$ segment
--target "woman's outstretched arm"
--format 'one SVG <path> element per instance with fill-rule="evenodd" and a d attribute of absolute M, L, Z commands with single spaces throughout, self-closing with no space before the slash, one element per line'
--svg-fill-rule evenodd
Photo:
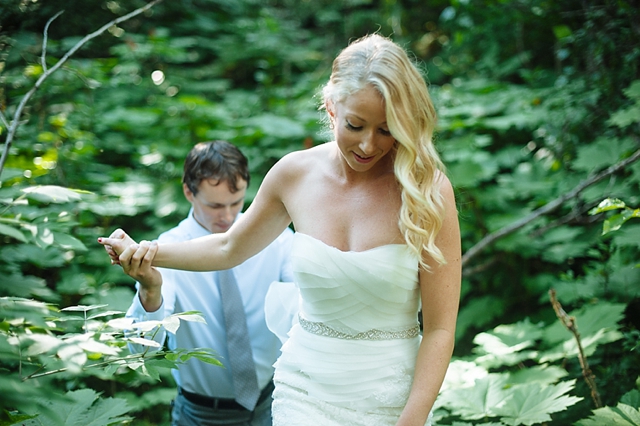
<path fill-rule="evenodd" d="M 291 220 L 282 201 L 281 192 L 286 187 L 285 168 L 277 163 L 266 176 L 252 204 L 236 223 L 225 233 L 213 234 L 184 242 L 159 244 L 152 265 L 167 268 L 194 271 L 204 271 L 228 269 L 237 265 L 261 251 L 279 235 L 289 224 Z M 118 263 L 119 256 L 132 256 L 138 248 L 138 244 L 122 230 L 116 230 L 108 237 L 99 238 L 98 242 L 104 246 L 114 263 Z"/>

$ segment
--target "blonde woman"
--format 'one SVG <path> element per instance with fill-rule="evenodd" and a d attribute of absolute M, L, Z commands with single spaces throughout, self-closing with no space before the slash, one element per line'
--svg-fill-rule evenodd
<path fill-rule="evenodd" d="M 461 275 L 459 227 L 453 191 L 431 140 L 437 118 L 424 80 L 404 50 L 389 39 L 374 34 L 353 42 L 334 60 L 331 78 L 323 90 L 324 106 L 335 140 L 307 150 L 291 153 L 280 160 L 267 175 L 252 205 L 229 231 L 178 244 L 136 243 L 120 230 L 99 241 L 126 270 L 133 263 L 196 271 L 228 269 L 261 251 L 292 222 L 295 229 L 292 263 L 296 282 L 301 294 L 300 313 L 276 364 L 273 418 L 274 426 L 427 425 L 453 350 Z M 419 332 L 418 310 L 422 309 L 423 329 Z"/>

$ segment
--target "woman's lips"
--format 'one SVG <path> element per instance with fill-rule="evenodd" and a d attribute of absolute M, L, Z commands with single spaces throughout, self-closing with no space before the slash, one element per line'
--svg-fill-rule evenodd
<path fill-rule="evenodd" d="M 365 164 L 371 162 L 374 158 L 376 156 L 364 157 L 363 157 L 355 153 L 353 153 L 355 158 L 357 162 Z"/>

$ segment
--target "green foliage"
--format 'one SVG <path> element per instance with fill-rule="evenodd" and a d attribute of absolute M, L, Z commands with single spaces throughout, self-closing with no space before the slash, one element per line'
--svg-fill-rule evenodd
<path fill-rule="evenodd" d="M 58 398 L 69 406 L 72 392 L 88 391 L 77 404 L 91 412 L 125 398 L 129 412 L 113 413 L 113 423 L 128 413 L 142 424 L 160 424 L 175 389 L 165 368 L 192 357 L 215 363 L 207 349 L 167 353 L 122 332 L 128 325 L 115 312 L 127 310 L 133 296 L 132 281 L 111 265 L 95 239 L 122 225 L 137 239 L 152 239 L 184 217 L 189 206 L 180 193 L 182 159 L 195 142 L 223 138 L 237 144 L 251 161 L 250 202 L 267 170 L 285 153 L 326 141 L 315 94 L 326 80 L 334 55 L 352 39 L 378 30 L 410 48 L 428 78 L 439 117 L 436 142 L 456 188 L 464 252 L 468 253 L 483 239 L 527 218 L 521 227 L 500 237 L 466 261 L 456 340 L 456 357 L 439 401 L 440 424 L 465 425 L 629 423 L 639 405 L 629 399 L 640 371 L 639 345 L 640 255 L 640 161 L 632 162 L 564 199 L 573 189 L 637 154 L 640 148 L 638 8 L 629 0 L 547 2 L 542 0 L 393 2 L 327 2 L 195 0 L 188 2 L 161 2 L 147 15 L 121 23 L 77 52 L 66 65 L 48 78 L 29 101 L 0 178 L 0 296 L 13 307 L 2 312 L 0 391 L 14 420 L 53 418 L 38 398 Z M 0 111 L 10 123 L 21 99 L 45 71 L 40 60 L 44 25 L 59 9 L 67 10 L 49 28 L 46 64 L 51 68 L 81 37 L 144 1 L 53 0 L 45 2 L 0 2 Z M 575 319 L 606 407 L 594 410 L 577 361 L 575 340 L 554 318 L 547 293 L 552 287 Z M 142 363 L 125 357 L 125 342 L 143 343 L 149 348 Z M 21 382 L 23 376 L 57 370 L 63 371 Z M 557 207 L 537 216 L 532 214 L 558 200 Z M 174 316 L 161 323 L 171 329 L 181 320 Z M 0 121 L 0 139 L 7 136 L 7 123 Z M 79 409 L 70 424 L 87 414 Z M 109 367 L 92 367 L 109 359 Z M 108 343 L 94 338 L 106 334 Z"/>
<path fill-rule="evenodd" d="M 614 215 L 606 219 L 603 224 L 602 234 L 604 235 L 617 230 L 626 222 L 630 219 L 635 218 L 640 218 L 640 208 L 634 209 L 627 207 L 623 201 L 616 199 L 605 199 L 595 208 L 590 211 L 591 214 L 597 214 L 613 210 L 618 210 L 622 209 L 622 212 Z"/>
<path fill-rule="evenodd" d="M 37 399 L 36 404 L 47 408 L 42 415 L 24 422 L 25 426 L 54 425 L 89 426 L 102 426 L 111 425 L 131 420 L 131 417 L 124 416 L 130 409 L 124 400 L 117 398 L 98 398 L 98 394 L 89 388 L 67 392 L 64 400 L 54 402 L 46 398 Z"/>
<path fill-rule="evenodd" d="M 73 306 L 58 310 L 53 305 L 28 299 L 3 297 L 0 302 L 3 319 L 0 325 L 0 363 L 3 379 L 0 383 L 0 390 L 3 394 L 2 408 L 20 413 L 40 414 L 26 424 L 89 424 L 102 425 L 127 420 L 121 415 L 131 410 L 123 399 L 98 398 L 98 394 L 89 388 L 66 393 L 52 392 L 52 376 L 64 374 L 68 379 L 86 376 L 95 376 L 104 379 L 134 371 L 160 381 L 160 370 L 168 370 L 193 358 L 215 365 L 221 365 L 210 349 L 178 349 L 174 351 L 160 350 L 129 354 L 126 344 L 141 344 L 148 348 L 161 346 L 156 342 L 144 336 L 154 336 L 161 327 L 175 333 L 182 320 L 205 322 L 198 312 L 187 312 L 170 316 L 161 321 L 134 323 L 132 319 L 120 318 L 121 312 L 111 311 L 100 311 L 108 305 L 84 306 Z M 14 414 L 7 410 L 9 422 L 20 418 L 25 414 Z"/>
<path fill-rule="evenodd" d="M 448 422 L 455 418 L 468 421 L 494 419 L 501 425 L 530 425 L 551 422 L 553 414 L 566 411 L 586 397 L 568 394 L 576 391 L 576 378 L 572 378 L 563 366 L 569 363 L 577 363 L 578 353 L 574 337 L 557 321 L 547 325 L 543 323 L 532 323 L 527 319 L 514 324 L 497 326 L 493 330 L 475 335 L 474 355 L 452 361 L 441 394 L 437 402 L 437 415 L 441 424 L 458 424 Z M 569 314 L 578 325 L 581 342 L 587 356 L 594 355 L 598 347 L 614 342 L 622 338 L 618 323 L 623 318 L 624 305 L 601 302 L 593 305 L 589 305 Z"/>
<path fill-rule="evenodd" d="M 594 410 L 592 416 L 587 419 L 579 420 L 575 426 L 595 426 L 605 424 L 615 426 L 636 426 L 640 425 L 640 393 L 637 389 L 623 396 L 621 402 L 615 407 L 604 407 Z"/>

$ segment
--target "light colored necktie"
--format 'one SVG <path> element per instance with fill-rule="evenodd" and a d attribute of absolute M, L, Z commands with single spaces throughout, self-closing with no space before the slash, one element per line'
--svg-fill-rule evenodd
<path fill-rule="evenodd" d="M 245 313 L 240 293 L 233 272 L 229 270 L 218 271 L 219 287 L 227 335 L 227 342 L 230 366 L 231 370 L 236 401 L 251 412 L 255 407 L 260 393 L 249 338 Z"/>

